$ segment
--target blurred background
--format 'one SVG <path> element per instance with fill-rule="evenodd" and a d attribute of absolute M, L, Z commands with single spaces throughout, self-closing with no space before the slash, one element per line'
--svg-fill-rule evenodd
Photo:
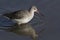
<path fill-rule="evenodd" d="M 45 28 L 45 30 L 42 34 L 42 37 L 39 37 L 39 40 L 60 40 L 60 23 L 59 25 L 60 21 L 59 22 L 60 18 L 60 0 L 0 0 L 0 14 L 3 14 L 9 12 L 13 12 L 21 9 L 25 10 L 23 9 L 28 9 L 32 6 L 34 5 L 37 6 L 38 10 L 39 8 L 40 13 L 42 13 L 46 16 L 44 17 L 43 17 L 37 14 L 35 16 L 31 21 L 30 24 L 34 25 L 33 26 L 36 30 L 38 32 L 43 28 Z M 0 40 L 31 40 L 31 38 L 23 36 L 21 36 L 11 32 L 5 32 L 4 30 L 0 30 Z M 2 17 L 0 17 L 0 28 L 1 28 L 4 26 L 10 26 L 14 24 L 14 22 L 11 22 L 13 21 L 6 19 L 8 18 Z M 40 22 L 41 18 L 40 20 L 41 17 L 43 22 L 47 22 L 47 24 L 41 26 L 41 20 Z M 5 28 L 7 28 L 7 27 L 3 27 Z M 38 23 L 39 23 L 39 24 L 38 25 Z"/>

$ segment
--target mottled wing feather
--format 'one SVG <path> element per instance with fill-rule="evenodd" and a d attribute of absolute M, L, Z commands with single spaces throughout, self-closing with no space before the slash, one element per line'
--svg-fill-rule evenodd
<path fill-rule="evenodd" d="M 25 15 L 23 14 L 26 14 L 25 11 L 20 10 L 18 11 L 17 11 L 9 13 L 4 14 L 4 16 L 5 16 L 11 19 L 19 19 L 24 17 Z"/>

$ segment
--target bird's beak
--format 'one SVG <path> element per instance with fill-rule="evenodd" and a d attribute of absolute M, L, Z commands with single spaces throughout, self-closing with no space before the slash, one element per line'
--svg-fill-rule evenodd
<path fill-rule="evenodd" d="M 38 13 L 39 13 L 38 9 L 37 12 Z"/>

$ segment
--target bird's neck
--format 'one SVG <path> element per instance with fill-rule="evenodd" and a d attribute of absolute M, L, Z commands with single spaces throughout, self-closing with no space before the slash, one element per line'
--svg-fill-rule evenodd
<path fill-rule="evenodd" d="M 34 14 L 34 12 L 31 8 L 30 13 L 33 14 Z"/>
<path fill-rule="evenodd" d="M 29 8 L 29 12 L 32 14 L 34 14 L 34 12 L 32 8 Z"/>

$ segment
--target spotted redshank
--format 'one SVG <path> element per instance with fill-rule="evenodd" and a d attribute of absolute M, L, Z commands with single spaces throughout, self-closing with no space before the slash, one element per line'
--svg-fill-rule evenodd
<path fill-rule="evenodd" d="M 10 13 L 3 14 L 3 16 L 9 17 L 7 18 L 14 20 L 12 21 L 16 21 L 16 23 L 20 25 L 20 24 L 27 23 L 30 21 L 31 21 L 31 20 L 34 16 L 35 11 L 36 13 L 40 13 L 39 12 L 36 6 L 32 6 L 30 9 L 26 10 L 20 10 Z"/>

